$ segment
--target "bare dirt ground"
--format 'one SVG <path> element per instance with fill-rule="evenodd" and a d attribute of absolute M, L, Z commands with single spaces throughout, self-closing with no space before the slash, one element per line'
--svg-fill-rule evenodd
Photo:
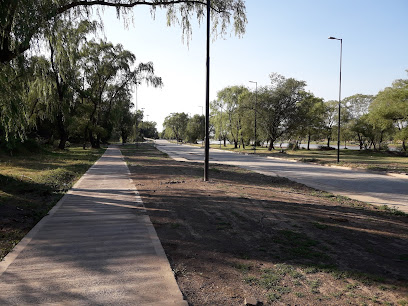
<path fill-rule="evenodd" d="M 211 182 L 203 182 L 201 164 L 174 161 L 150 145 L 145 144 L 137 146 L 124 146 L 121 151 L 126 157 L 133 179 L 165 250 L 180 287 L 190 305 L 243 305 L 245 298 L 254 298 L 264 304 L 289 305 L 408 305 L 408 219 L 406 215 L 381 211 L 371 206 L 315 190 L 282 178 L 270 177 L 254 173 L 235 167 L 222 165 L 210 166 Z"/>

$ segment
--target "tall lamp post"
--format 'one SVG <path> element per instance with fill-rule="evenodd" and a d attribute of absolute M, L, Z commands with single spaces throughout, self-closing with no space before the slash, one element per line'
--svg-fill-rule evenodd
<path fill-rule="evenodd" d="M 330 37 L 327 39 L 338 40 L 340 41 L 340 69 L 339 88 L 339 94 L 338 113 L 338 135 L 337 154 L 337 163 L 341 162 L 340 161 L 340 126 L 341 118 L 340 114 L 341 108 L 341 77 L 342 59 L 342 39 L 340 38 Z"/>
<path fill-rule="evenodd" d="M 254 110 L 254 154 L 256 153 L 256 149 L 257 135 L 257 116 L 256 111 L 257 105 L 257 82 L 255 81 L 248 81 L 251 83 L 255 83 L 256 85 L 256 98 Z"/>
<path fill-rule="evenodd" d="M 206 4 L 207 12 L 207 23 L 206 32 L 207 36 L 206 47 L 206 102 L 205 107 L 206 111 L 205 116 L 205 148 L 204 169 L 204 181 L 209 181 L 208 175 L 209 167 L 209 94 L 210 86 L 209 88 L 210 82 L 210 0 L 207 0 L 207 6 Z"/>
<path fill-rule="evenodd" d="M 220 102 L 220 141 L 219 145 L 221 150 L 221 144 L 223 132 L 222 134 L 222 113 L 223 107 L 222 109 L 222 105 Z"/>

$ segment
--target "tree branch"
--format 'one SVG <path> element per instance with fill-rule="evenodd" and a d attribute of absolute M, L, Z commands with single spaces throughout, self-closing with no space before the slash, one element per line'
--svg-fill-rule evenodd
<path fill-rule="evenodd" d="M 136 1 L 129 3 L 123 3 L 119 2 L 115 3 L 103 0 L 90 0 L 92 1 L 84 0 L 79 1 L 75 1 L 69 4 L 62 6 L 57 9 L 57 14 L 60 14 L 72 8 L 79 6 L 90 6 L 99 5 L 119 8 L 123 7 L 124 8 L 132 8 L 137 5 L 145 5 L 154 7 L 159 6 L 164 6 L 184 3 L 189 4 L 196 4 L 207 5 L 206 1 L 194 0 L 184 0 L 162 1 L 153 2 L 147 1 Z M 227 11 L 220 10 L 215 8 L 216 7 L 211 6 L 211 9 L 218 13 L 227 13 Z"/>

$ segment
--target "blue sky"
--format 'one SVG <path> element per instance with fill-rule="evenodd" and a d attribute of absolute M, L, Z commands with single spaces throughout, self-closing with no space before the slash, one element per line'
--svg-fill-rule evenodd
<path fill-rule="evenodd" d="M 343 38 L 342 97 L 346 97 L 357 93 L 374 94 L 391 84 L 394 79 L 407 78 L 408 56 L 408 1 L 404 0 L 284 0 L 246 0 L 248 22 L 246 32 L 241 39 L 229 33 L 224 39 L 219 38 L 211 44 L 211 69 L 210 100 L 215 99 L 218 91 L 227 86 L 234 85 L 243 85 L 254 89 L 249 80 L 258 81 L 258 86 L 269 85 L 269 74 L 274 72 L 308 82 L 307 90 L 326 100 L 338 99 L 340 41 L 328 40 L 329 36 Z M 106 9 L 102 15 L 105 27 L 105 36 L 108 41 L 121 44 L 136 55 L 138 61 L 145 62 L 150 61 L 154 63 L 157 75 L 163 77 L 164 87 L 160 89 L 154 89 L 142 84 L 138 90 L 138 108 L 144 108 L 145 114 L 149 115 L 149 121 L 157 121 L 159 131 L 165 117 L 172 112 L 185 112 L 191 115 L 201 114 L 201 108 L 205 103 L 205 27 L 194 23 L 192 39 L 189 46 L 181 40 L 182 34 L 180 27 L 167 27 L 164 11 L 157 11 L 155 21 L 151 17 L 148 8 L 138 7 L 133 9 L 134 21 L 127 29 L 116 17 L 115 9 Z"/>

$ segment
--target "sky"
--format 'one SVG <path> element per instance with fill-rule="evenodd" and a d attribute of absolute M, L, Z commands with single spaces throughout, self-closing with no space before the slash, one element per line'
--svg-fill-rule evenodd
<path fill-rule="evenodd" d="M 342 97 L 347 97 L 357 93 L 374 95 L 388 86 L 396 79 L 407 78 L 408 56 L 408 0 L 249 0 L 245 0 L 248 23 L 245 34 L 240 38 L 235 36 L 232 30 L 223 38 L 219 38 L 211 42 L 211 61 L 210 101 L 215 100 L 218 91 L 228 86 L 242 85 L 254 90 L 256 85 L 249 80 L 258 82 L 258 86 L 270 85 L 269 75 L 275 72 L 287 77 L 291 77 L 307 82 L 306 90 L 326 100 L 338 100 L 339 88 L 340 41 L 327 39 L 331 36 L 343 39 L 342 82 Z M 143 84 L 138 86 L 133 98 L 139 109 L 144 109 L 145 119 L 156 122 L 158 130 L 161 131 L 164 118 L 173 112 L 184 112 L 190 115 L 201 114 L 205 104 L 206 66 L 206 40 L 205 23 L 200 26 L 194 21 L 192 38 L 189 44 L 182 40 L 182 30 L 179 26 L 167 27 L 166 22 L 165 11 L 157 10 L 155 20 L 151 18 L 149 8 L 138 6 L 133 9 L 134 20 L 127 28 L 122 20 L 118 20 L 114 9 L 107 8 L 101 15 L 104 26 L 104 35 L 107 40 L 115 44 L 119 43 L 135 54 L 138 62 L 153 62 L 156 75 L 162 77 L 164 86 L 160 88 L 153 88 Z"/>

